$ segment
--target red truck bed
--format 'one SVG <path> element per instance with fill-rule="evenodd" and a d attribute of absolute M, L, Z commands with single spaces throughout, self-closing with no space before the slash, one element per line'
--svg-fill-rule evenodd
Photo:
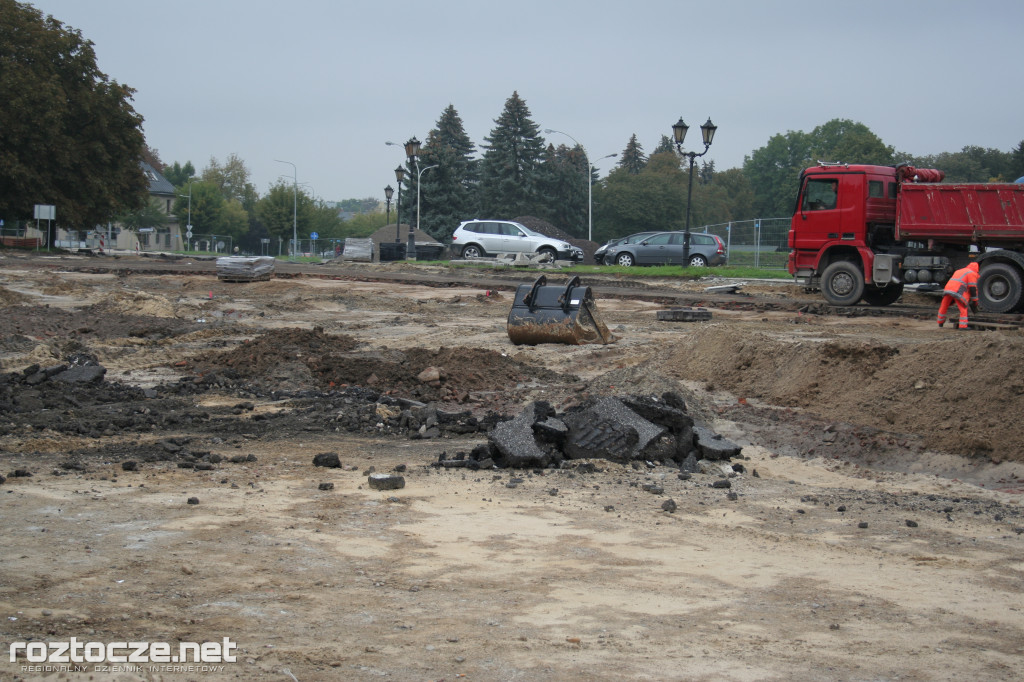
<path fill-rule="evenodd" d="M 896 239 L 918 241 L 937 239 L 944 242 L 968 244 L 974 242 L 991 245 L 1024 242 L 1024 184 L 922 184 L 903 182 L 900 187 L 897 202 Z"/>

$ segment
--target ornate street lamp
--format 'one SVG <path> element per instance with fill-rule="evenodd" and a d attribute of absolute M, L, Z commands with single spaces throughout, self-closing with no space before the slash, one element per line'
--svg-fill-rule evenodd
<path fill-rule="evenodd" d="M 420 228 L 420 197 L 421 177 L 423 172 L 439 166 L 437 164 L 420 169 L 418 159 L 421 144 L 415 136 L 405 142 L 405 149 L 407 156 L 413 163 L 416 169 L 417 177 L 416 189 L 417 193 L 417 200 L 416 221 L 415 226 L 410 223 L 407 252 L 406 255 L 407 259 L 416 259 L 415 235 L 415 231 Z"/>
<path fill-rule="evenodd" d="M 395 243 L 401 243 L 400 228 L 400 221 L 401 191 L 406 173 L 406 169 L 401 165 L 395 168 L 395 173 L 398 185 L 398 200 L 396 204 L 396 234 Z"/>
<path fill-rule="evenodd" d="M 393 196 L 394 190 L 389 184 L 384 189 L 386 200 L 386 224 L 390 224 L 390 209 L 391 201 Z"/>
<path fill-rule="evenodd" d="M 689 157 L 689 181 L 685 219 L 683 260 L 685 265 L 689 265 L 690 245 L 690 215 L 693 181 L 693 171 L 695 159 L 706 154 L 712 143 L 717 127 L 712 122 L 710 118 L 701 127 L 703 143 L 705 148 L 702 153 L 690 152 L 682 153 L 682 145 L 689 127 L 680 116 L 679 121 L 672 126 L 674 138 L 678 153 L 682 156 Z"/>

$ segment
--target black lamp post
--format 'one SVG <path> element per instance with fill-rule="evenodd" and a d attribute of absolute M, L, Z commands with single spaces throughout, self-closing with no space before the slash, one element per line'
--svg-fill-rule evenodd
<path fill-rule="evenodd" d="M 398 199 L 396 205 L 396 234 L 395 243 L 401 243 L 400 228 L 400 220 L 401 192 L 402 186 L 406 172 L 405 168 L 402 166 L 398 166 L 395 170 L 396 177 L 398 185 Z"/>
<path fill-rule="evenodd" d="M 418 158 L 421 144 L 418 139 L 414 136 L 405 143 L 405 151 L 407 156 L 414 164 L 417 171 L 417 213 L 415 225 L 410 221 L 406 259 L 416 259 L 415 234 L 415 229 L 419 223 L 419 191 L 420 193 L 419 180 L 420 174 L 419 169 Z"/>
<path fill-rule="evenodd" d="M 389 184 L 384 190 L 386 201 L 386 223 L 389 224 L 390 222 L 390 209 L 391 201 L 393 196 L 394 190 Z"/>
<path fill-rule="evenodd" d="M 689 265 L 690 247 L 690 212 L 693 182 L 693 171 L 695 159 L 706 154 L 712 142 L 717 128 L 712 122 L 710 118 L 701 127 L 703 141 L 705 148 L 703 153 L 690 152 L 682 153 L 682 145 L 689 128 L 681 117 L 678 122 L 672 126 L 677 152 L 682 156 L 689 157 L 689 181 L 685 219 L 684 242 L 684 265 Z"/>

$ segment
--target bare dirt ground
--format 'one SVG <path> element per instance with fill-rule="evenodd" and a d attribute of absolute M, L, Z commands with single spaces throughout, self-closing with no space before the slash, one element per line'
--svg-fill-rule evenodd
<path fill-rule="evenodd" d="M 1018 680 L 1024 655 L 1024 482 L 1024 336 L 938 329 L 931 319 L 813 315 L 771 306 L 715 306 L 710 323 L 659 322 L 660 302 L 598 297 L 599 312 L 619 340 L 611 346 L 512 346 L 504 330 L 512 293 L 467 283 L 443 287 L 311 277 L 225 284 L 207 272 L 95 271 L 84 258 L 44 259 L 0 254 L 0 496 L 4 532 L 0 572 L 0 637 L 5 655 L 12 641 L 235 641 L 239 660 L 204 670 L 90 668 L 84 673 L 27 668 L 26 660 L 0 662 L 0 679 L 196 680 Z M 560 468 L 531 470 L 444 468 L 435 465 L 486 442 L 488 426 L 537 399 L 561 408 L 604 395 L 660 395 L 667 390 L 683 395 L 690 415 L 744 447 L 733 467 L 685 476 L 669 462 L 574 461 Z M 749 284 L 750 301 L 786 301 L 801 294 L 787 285 Z M 405 488 L 381 491 L 367 485 L 370 472 L 402 474 Z M 313 467 L 320 453 L 337 453 L 341 468 Z M 444 270 L 394 265 L 411 273 L 444 278 Z M 700 292 L 709 282 L 678 282 L 678 289 Z M 410 413 L 408 399 L 431 406 Z"/>

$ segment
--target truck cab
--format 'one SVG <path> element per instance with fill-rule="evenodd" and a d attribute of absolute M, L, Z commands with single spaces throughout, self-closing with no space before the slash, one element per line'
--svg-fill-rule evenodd
<path fill-rule="evenodd" d="M 822 164 L 801 172 L 799 190 L 789 233 L 789 272 L 800 282 L 811 288 L 820 288 L 829 301 L 837 305 L 852 305 L 863 299 L 875 305 L 883 305 L 896 300 L 902 292 L 902 282 L 884 272 L 898 266 L 898 259 L 878 254 L 893 245 L 898 187 L 896 169 L 888 166 L 833 164 Z M 876 258 L 880 258 L 881 274 L 876 274 Z"/>

